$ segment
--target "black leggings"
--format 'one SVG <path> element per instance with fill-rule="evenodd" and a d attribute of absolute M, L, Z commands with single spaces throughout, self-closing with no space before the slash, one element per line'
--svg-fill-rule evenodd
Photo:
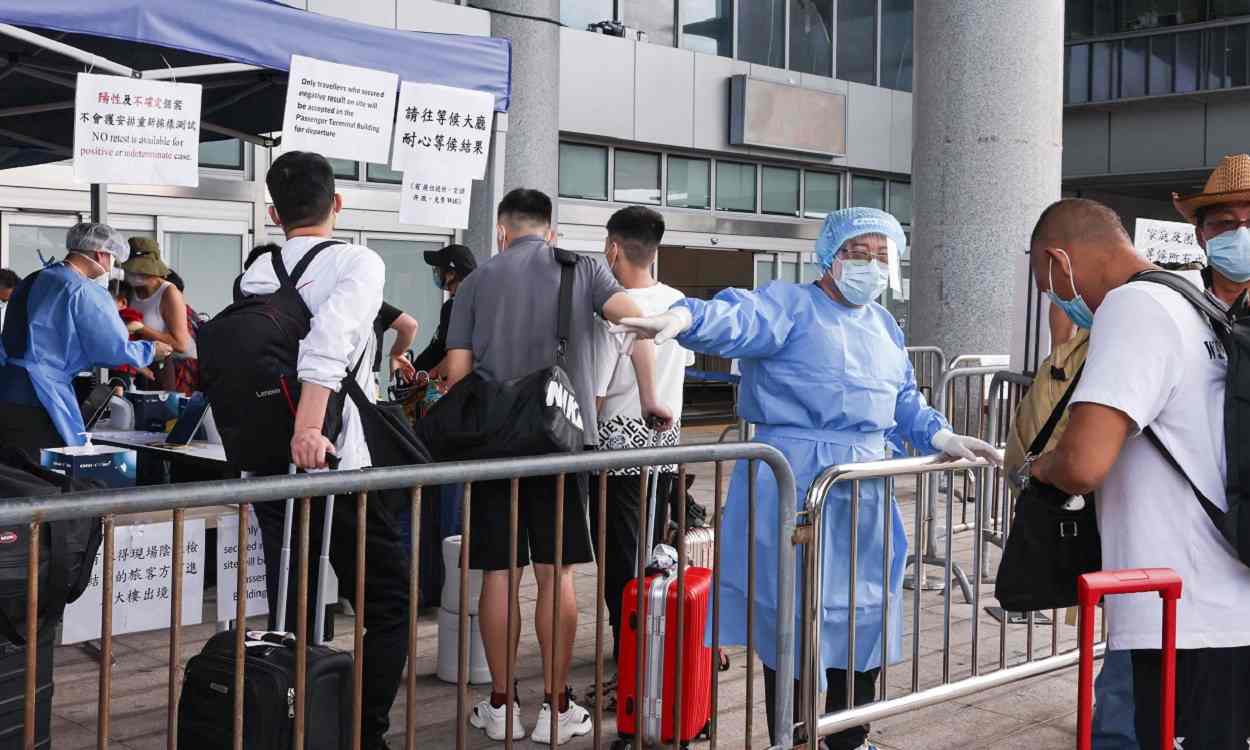
<path fill-rule="evenodd" d="M 828 669 L 825 674 L 828 682 L 825 704 L 825 714 L 846 709 L 846 670 Z M 824 738 L 823 746 L 828 750 L 856 750 L 862 746 L 868 737 L 870 727 L 866 724 L 839 732 Z M 872 703 L 876 697 L 876 681 L 880 669 L 873 669 L 865 672 L 856 672 L 854 680 L 855 706 Z M 766 711 L 770 742 L 775 745 L 777 741 L 775 709 L 776 674 L 774 670 L 764 666 Z M 796 680 L 794 684 L 794 720 L 796 724 L 804 721 L 800 698 L 802 685 Z"/>

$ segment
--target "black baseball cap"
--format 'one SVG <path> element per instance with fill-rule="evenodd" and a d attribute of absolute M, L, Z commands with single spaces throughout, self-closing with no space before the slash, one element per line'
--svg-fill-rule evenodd
<path fill-rule="evenodd" d="M 476 260 L 471 250 L 466 246 L 458 244 L 450 244 L 437 251 L 428 251 L 423 253 L 425 262 L 432 266 L 454 271 L 462 278 L 474 270 L 477 265 Z"/>

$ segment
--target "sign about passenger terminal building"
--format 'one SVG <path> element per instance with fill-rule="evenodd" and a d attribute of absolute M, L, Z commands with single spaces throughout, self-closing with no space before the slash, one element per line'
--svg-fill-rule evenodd
<path fill-rule="evenodd" d="M 83 73 L 77 75 L 73 163 L 75 179 L 86 182 L 143 185 L 198 186 L 199 136 L 202 88 L 199 84 L 179 83 Z"/>
<path fill-rule="evenodd" d="M 287 150 L 313 151 L 327 157 L 386 164 L 389 154 L 395 102 L 399 81 L 397 74 L 293 55 L 291 59 L 283 125 L 283 147 Z"/>

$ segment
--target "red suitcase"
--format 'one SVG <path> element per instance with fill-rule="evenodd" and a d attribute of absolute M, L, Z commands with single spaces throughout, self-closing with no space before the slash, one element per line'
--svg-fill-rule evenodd
<path fill-rule="evenodd" d="M 1094 619 L 1095 608 L 1105 595 L 1150 592 L 1157 592 L 1163 600 L 1161 694 L 1161 750 L 1170 750 L 1174 747 L 1176 632 L 1177 602 L 1181 596 L 1182 582 L 1178 574 L 1165 568 L 1104 571 L 1086 574 L 1078 577 L 1078 604 L 1080 608 L 1080 651 L 1078 697 L 1078 750 L 1092 750 Z"/>
<path fill-rule="evenodd" d="M 705 645 L 707 607 L 711 590 L 711 570 L 700 567 L 687 567 L 683 602 L 684 615 L 682 633 L 677 633 L 677 571 L 646 577 L 642 616 L 637 611 L 637 578 L 628 584 L 623 596 L 618 693 L 618 731 L 623 738 L 631 738 L 640 732 L 645 744 L 653 745 L 672 741 L 676 698 L 676 650 L 679 637 L 684 645 L 682 670 L 681 721 L 678 742 L 684 744 L 698 737 L 709 723 L 711 707 L 711 649 Z M 635 658 L 640 644 L 644 644 L 643 701 L 639 707 Z"/>

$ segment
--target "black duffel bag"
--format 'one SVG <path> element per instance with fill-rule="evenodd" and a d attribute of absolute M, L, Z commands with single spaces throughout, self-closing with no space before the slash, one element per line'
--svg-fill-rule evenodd
<path fill-rule="evenodd" d="M 1053 486 L 1032 480 L 1016 500 L 1015 509 L 996 580 L 995 594 L 1002 607 L 1009 612 L 1025 612 L 1063 608 L 1077 605 L 1077 580 L 1080 575 L 1101 569 L 1101 541 L 1098 529 L 1093 493 L 1082 497 L 1073 497 Z M 1068 404 L 1080 376 L 1080 370 L 1029 447 L 1028 455 L 1037 455 L 1044 449 Z"/>
<path fill-rule="evenodd" d="M 500 382 L 488 381 L 475 372 L 460 380 L 417 422 L 418 434 L 437 460 L 470 460 L 541 455 L 551 453 L 581 451 L 585 444 L 584 428 L 575 386 L 565 370 L 571 326 L 573 281 L 579 257 L 574 253 L 554 248 L 554 253 L 561 266 L 557 335 L 558 343 L 554 365 L 510 381 Z"/>
<path fill-rule="evenodd" d="M 45 522 L 40 526 L 38 628 L 41 633 L 49 631 L 60 621 L 66 604 L 77 600 L 87 588 L 102 539 L 101 517 L 92 516 Z M 29 524 L 0 527 L 0 635 L 19 646 L 25 644 L 26 624 L 27 582 L 30 533 Z M 0 448 L 0 498 L 30 497 L 100 488 L 97 483 L 73 480 L 33 463 L 21 452 L 8 448 Z"/>

